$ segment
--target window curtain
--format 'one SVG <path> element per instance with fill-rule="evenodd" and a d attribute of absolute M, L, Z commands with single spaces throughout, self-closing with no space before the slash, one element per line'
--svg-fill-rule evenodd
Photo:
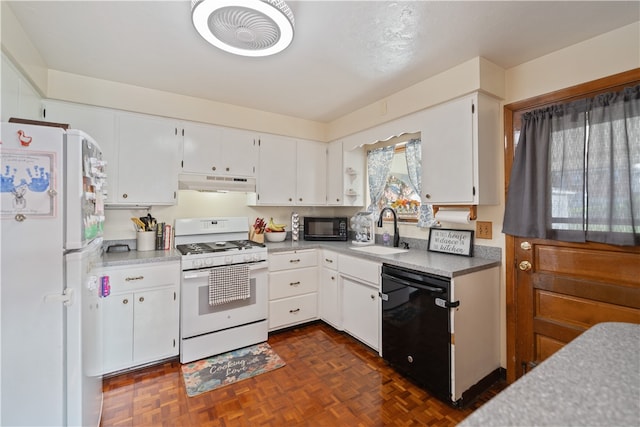
<path fill-rule="evenodd" d="M 516 149 L 507 196 L 503 226 L 504 233 L 516 236 L 580 242 L 591 241 L 619 245 L 640 245 L 640 85 L 621 91 L 532 111 L 523 115 L 520 137 Z"/>
<path fill-rule="evenodd" d="M 394 146 L 388 146 L 368 151 L 367 156 L 368 179 L 371 204 L 368 208 L 368 211 L 378 214 L 378 202 L 382 197 L 388 176 L 389 176 L 394 154 Z"/>
<path fill-rule="evenodd" d="M 410 184 L 413 190 L 419 195 L 421 194 L 421 139 L 410 139 L 405 146 L 405 154 L 408 173 Z M 418 219 L 417 226 L 423 228 L 430 227 L 435 222 L 433 216 L 431 204 L 421 204 L 419 208 Z"/>

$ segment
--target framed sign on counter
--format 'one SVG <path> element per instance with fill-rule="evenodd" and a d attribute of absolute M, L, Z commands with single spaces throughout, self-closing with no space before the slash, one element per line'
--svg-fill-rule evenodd
<path fill-rule="evenodd" d="M 445 253 L 471 257 L 473 254 L 473 241 L 474 231 L 470 230 L 461 230 L 437 228 L 431 228 L 430 231 L 428 243 L 428 251 Z"/>

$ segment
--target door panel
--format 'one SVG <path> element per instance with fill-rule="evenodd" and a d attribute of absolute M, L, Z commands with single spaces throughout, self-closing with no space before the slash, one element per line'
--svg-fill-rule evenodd
<path fill-rule="evenodd" d="M 616 252 L 611 252 L 610 248 L 604 249 L 582 249 L 574 247 L 559 247 L 551 245 L 538 245 L 536 249 L 536 255 L 539 271 L 578 277 L 586 279 L 602 280 L 607 281 L 612 277 L 616 278 L 616 284 L 632 284 L 637 281 L 637 276 L 640 268 L 636 254 Z"/>
<path fill-rule="evenodd" d="M 517 315 L 516 320 L 516 332 L 519 337 L 515 368 L 518 377 L 542 361 L 590 327 L 598 323 L 611 321 L 640 323 L 640 247 L 619 247 L 588 243 L 574 243 L 535 239 L 525 239 L 515 238 L 515 274 Z"/>

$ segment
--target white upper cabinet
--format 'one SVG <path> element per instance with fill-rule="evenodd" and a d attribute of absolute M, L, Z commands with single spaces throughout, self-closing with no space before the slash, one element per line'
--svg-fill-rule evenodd
<path fill-rule="evenodd" d="M 183 140 L 182 172 L 189 173 L 210 174 L 218 173 L 223 169 L 219 163 L 222 150 L 221 138 L 222 140 L 222 131 L 220 127 L 182 122 L 181 124 Z"/>
<path fill-rule="evenodd" d="M 295 204 L 296 192 L 296 139 L 273 135 L 261 135 L 259 143 L 259 155 L 256 203 L 260 205 L 273 205 L 286 206 Z"/>
<path fill-rule="evenodd" d="M 223 168 L 223 173 L 235 176 L 247 176 L 254 177 L 256 173 L 258 157 L 258 135 L 250 131 L 231 128 L 223 128 L 222 135 L 222 142 L 223 152 L 222 157 L 224 161 Z"/>
<path fill-rule="evenodd" d="M 98 144 L 103 154 L 103 158 L 107 163 L 107 181 L 109 186 L 107 189 L 108 193 L 105 202 L 109 204 L 114 202 L 113 183 L 117 174 L 117 144 L 115 122 L 116 113 L 112 110 L 84 105 L 52 100 L 44 100 L 42 103 L 42 119 L 48 121 L 60 123 L 67 123 L 72 128 L 81 130 L 90 135 Z"/>
<path fill-rule="evenodd" d="M 296 153 L 297 157 L 296 164 L 296 205 L 315 206 L 325 205 L 327 201 L 327 150 L 328 144 L 322 142 L 306 140 L 298 140 L 296 146 Z"/>
<path fill-rule="evenodd" d="M 109 182 L 114 182 L 115 202 L 124 205 L 171 205 L 177 203 L 178 175 L 180 167 L 181 147 L 177 121 L 152 116 L 129 113 L 118 113 L 117 118 L 118 156 L 117 160 L 118 166 L 117 176 Z"/>
<path fill-rule="evenodd" d="M 107 171 L 108 193 L 106 201 L 107 205 L 145 206 L 150 205 L 171 205 L 176 203 L 180 157 L 180 140 L 177 121 L 153 116 L 132 113 L 59 101 L 43 100 L 42 119 L 54 122 L 67 123 L 73 128 L 82 130 L 95 138 L 103 153 L 103 157 L 107 162 Z"/>
<path fill-rule="evenodd" d="M 41 98 L 22 75 L 4 55 L 2 55 L 1 64 L 1 84 L 2 90 L 1 103 L 2 121 L 7 121 L 11 118 L 15 118 L 35 120 L 40 120 L 41 102 Z"/>
<path fill-rule="evenodd" d="M 327 205 L 343 206 L 345 197 L 343 186 L 344 180 L 343 155 L 343 146 L 342 141 L 336 141 L 328 144 L 327 159 L 327 196 L 326 201 Z"/>
<path fill-rule="evenodd" d="M 431 108 L 426 111 L 421 134 L 422 142 L 422 203 L 439 204 L 498 204 L 500 200 L 498 179 L 500 170 L 499 101 L 480 93 L 474 93 Z"/>
<path fill-rule="evenodd" d="M 326 205 L 327 171 L 327 143 L 307 140 L 298 140 L 288 137 L 273 135 L 264 135 L 260 137 L 257 188 L 256 201 L 249 200 L 251 204 L 282 206 L 317 206 Z"/>
<path fill-rule="evenodd" d="M 258 155 L 257 137 L 254 133 L 242 130 L 188 122 L 183 122 L 181 133 L 183 137 L 183 159 L 182 172 L 224 176 L 254 177 Z"/>

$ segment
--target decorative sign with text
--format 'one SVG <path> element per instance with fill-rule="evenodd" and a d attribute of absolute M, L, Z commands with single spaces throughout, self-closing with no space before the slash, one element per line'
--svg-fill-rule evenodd
<path fill-rule="evenodd" d="M 428 251 L 446 253 L 471 257 L 473 250 L 473 239 L 474 231 L 470 230 L 460 230 L 436 228 L 431 228 L 430 231 L 428 245 Z"/>

